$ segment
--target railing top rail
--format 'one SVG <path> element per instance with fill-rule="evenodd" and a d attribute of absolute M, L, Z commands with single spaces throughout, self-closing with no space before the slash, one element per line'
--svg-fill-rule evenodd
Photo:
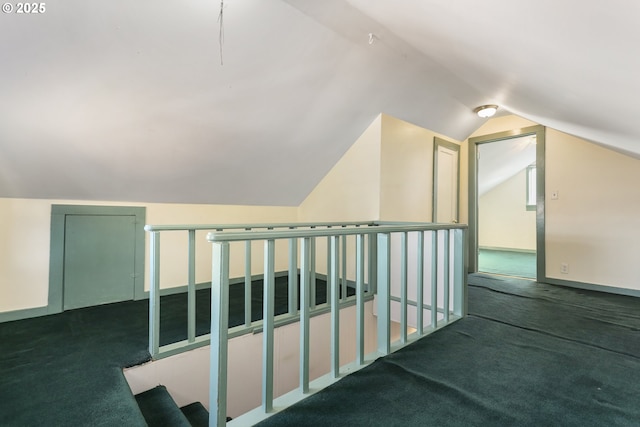
<path fill-rule="evenodd" d="M 209 242 L 224 242 L 254 240 L 283 239 L 292 238 L 321 237 L 341 235 L 351 235 L 381 233 L 407 232 L 424 231 L 458 229 L 466 229 L 468 225 L 462 224 L 424 223 L 419 225 L 415 222 L 408 225 L 380 225 L 370 228 L 342 228 L 320 229 L 309 229 L 301 230 L 295 229 L 283 230 L 251 231 L 233 231 L 211 232 L 206 235 Z"/>
<path fill-rule="evenodd" d="M 145 230 L 149 232 L 162 231 L 177 231 L 200 230 L 245 230 L 252 229 L 285 228 L 287 229 L 305 227 L 331 227 L 364 226 L 376 226 L 379 224 L 374 221 L 355 221 L 353 222 L 310 222 L 288 223 L 258 223 L 236 224 L 203 224 L 173 225 L 145 225 Z"/>

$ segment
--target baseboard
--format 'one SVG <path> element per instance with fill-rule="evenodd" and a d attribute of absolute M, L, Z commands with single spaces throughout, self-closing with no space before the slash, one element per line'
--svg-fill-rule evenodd
<path fill-rule="evenodd" d="M 187 285 L 175 286 L 177 287 L 165 288 L 160 290 L 160 295 L 163 296 L 185 293 L 189 290 Z M 229 285 L 242 284 L 246 281 L 244 277 L 238 277 L 236 278 L 229 278 Z M 207 289 L 211 288 L 211 282 L 202 282 L 196 284 L 196 290 Z M 289 275 L 287 271 L 282 271 L 280 272 L 275 272 L 274 276 L 277 278 L 282 277 Z M 263 274 L 251 275 L 251 281 L 259 280 L 263 280 Z M 149 291 L 145 290 L 143 299 L 149 299 Z"/>
<path fill-rule="evenodd" d="M 22 320 L 54 314 L 60 313 L 60 311 L 52 311 L 49 306 L 44 306 L 42 307 L 37 307 L 4 312 L 0 312 L 0 323 Z M 175 294 L 186 293 L 188 289 L 187 285 L 175 287 L 165 289 L 161 289 L 161 296 L 171 295 Z M 196 283 L 196 290 L 211 288 L 211 282 Z M 244 283 L 244 277 L 230 279 L 230 285 Z M 149 291 L 144 291 L 142 298 L 137 298 L 140 300 L 149 299 Z M 285 272 L 276 272 L 274 277 L 279 277 L 288 275 L 288 272 L 284 271 Z M 262 279 L 263 275 L 253 275 L 251 280 L 258 280 Z"/>
<path fill-rule="evenodd" d="M 49 315 L 50 314 L 55 314 L 51 312 L 50 313 L 48 305 L 43 307 L 39 307 L 23 309 L 0 313 L 0 323 L 10 322 L 12 321 L 21 320 Z"/>
<path fill-rule="evenodd" d="M 59 313 L 59 311 L 51 312 L 49 306 L 30 308 L 6 312 L 0 312 L 0 323 L 26 319 L 30 318 L 39 317 L 51 314 Z M 161 296 L 173 295 L 175 294 L 186 293 L 188 289 L 188 285 L 182 285 L 176 287 L 161 289 Z M 244 284 L 246 278 L 242 277 L 238 277 L 230 279 L 230 285 Z M 196 290 L 206 289 L 211 288 L 211 282 L 196 283 Z M 275 272 L 275 277 L 284 277 L 288 275 L 288 271 Z M 263 274 L 252 275 L 251 280 L 263 280 Z M 316 278 L 325 281 L 328 277 L 324 274 L 316 273 Z M 355 289 L 355 281 L 347 280 L 347 286 Z M 145 290 L 143 296 L 140 300 L 149 298 L 149 291 Z"/>
<path fill-rule="evenodd" d="M 606 293 L 636 297 L 640 297 L 640 290 L 638 290 L 601 285 L 572 281 L 545 277 L 541 282 L 554 285 L 586 290 L 595 291 Z"/>

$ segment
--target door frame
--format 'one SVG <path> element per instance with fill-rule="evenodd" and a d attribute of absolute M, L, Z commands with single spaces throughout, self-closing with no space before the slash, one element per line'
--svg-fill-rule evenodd
<path fill-rule="evenodd" d="M 458 160 L 457 169 L 457 187 L 455 196 L 457 203 L 456 216 L 455 221 L 459 223 L 460 217 L 460 145 L 443 139 L 438 137 L 434 137 L 433 164 L 433 190 L 432 199 L 432 223 L 437 221 L 438 171 L 438 147 L 442 146 L 453 151 L 456 151 Z"/>
<path fill-rule="evenodd" d="M 546 279 L 545 224 L 545 126 L 538 125 L 470 138 L 469 137 L 468 170 L 469 184 L 468 188 L 469 246 L 468 263 L 469 273 L 478 272 L 478 159 L 478 146 L 482 144 L 531 135 L 536 136 L 536 248 L 536 280 L 543 283 Z"/>
<path fill-rule="evenodd" d="M 66 215 L 100 215 L 135 216 L 134 295 L 134 300 L 144 299 L 146 297 L 144 291 L 145 235 L 144 228 L 146 216 L 146 208 L 142 207 L 118 206 L 64 205 L 52 205 L 51 214 L 50 266 L 49 273 L 48 313 L 59 313 L 64 311 L 64 256 Z"/>

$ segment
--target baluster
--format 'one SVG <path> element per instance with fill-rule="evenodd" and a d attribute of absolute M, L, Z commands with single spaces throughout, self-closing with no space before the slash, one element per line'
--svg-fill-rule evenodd
<path fill-rule="evenodd" d="M 245 292 L 244 297 L 244 321 L 245 327 L 250 327 L 252 323 L 252 264 L 252 240 L 245 240 L 245 275 L 244 288 Z M 247 229 L 245 230 L 249 231 L 252 229 Z"/>
<path fill-rule="evenodd" d="M 424 280 L 424 231 L 418 231 L 417 234 L 418 238 L 417 243 L 417 288 L 416 297 L 417 301 L 416 306 L 416 315 L 417 319 L 418 335 L 422 336 L 424 332 Z"/>
<path fill-rule="evenodd" d="M 377 292 L 378 296 L 377 301 L 378 308 L 377 327 L 377 349 L 379 355 L 386 355 L 390 353 L 390 291 L 390 237 L 389 233 L 377 233 Z"/>
<path fill-rule="evenodd" d="M 273 239 L 265 240 L 264 288 L 263 311 L 263 380 L 262 407 L 265 412 L 271 412 L 273 409 L 273 379 L 274 357 L 274 307 L 275 285 L 275 242 Z"/>
<path fill-rule="evenodd" d="M 438 264 L 439 260 L 438 253 L 438 231 L 434 229 L 431 233 L 432 243 L 431 266 L 431 328 L 433 329 L 437 328 L 438 308 Z"/>
<path fill-rule="evenodd" d="M 328 295 L 331 299 L 331 361 L 331 371 L 334 378 L 338 378 L 340 365 L 339 342 L 340 335 L 339 330 L 339 318 L 340 312 L 339 295 L 339 236 L 331 236 L 330 239 L 330 269 L 330 278 L 328 282 L 330 285 L 330 291 Z"/>
<path fill-rule="evenodd" d="M 192 343 L 195 341 L 196 329 L 196 253 L 195 255 L 196 247 L 196 242 L 195 238 L 196 232 L 193 228 L 188 231 L 188 286 L 187 290 L 188 306 L 188 342 Z"/>
<path fill-rule="evenodd" d="M 400 303 L 401 319 L 401 343 L 406 345 L 407 339 L 407 317 L 408 300 L 407 296 L 408 290 L 407 278 L 408 262 L 407 256 L 408 250 L 407 232 L 402 232 L 401 235 L 401 299 Z"/>
<path fill-rule="evenodd" d="M 455 262 L 454 271 L 454 314 L 462 317 L 467 315 L 467 292 L 465 266 L 465 230 L 461 229 L 455 229 L 454 248 L 455 253 L 454 258 Z"/>
<path fill-rule="evenodd" d="M 450 292 L 450 265 L 449 236 L 449 230 L 444 230 L 443 255 L 443 307 L 444 323 L 447 324 L 449 323 L 449 308 L 450 300 L 449 302 Z"/>
<path fill-rule="evenodd" d="M 368 251 L 368 257 L 369 261 L 368 270 L 369 274 L 368 275 L 368 294 L 377 294 L 377 258 L 378 254 L 377 249 L 377 233 L 372 233 L 368 235 L 368 242 L 369 246 Z"/>
<path fill-rule="evenodd" d="M 150 327 L 149 342 L 149 351 L 152 356 L 157 356 L 159 352 L 160 326 L 160 233 L 156 231 L 150 233 L 150 284 L 149 307 L 149 323 Z"/>
<path fill-rule="evenodd" d="M 330 297 L 330 278 L 331 272 L 330 274 L 331 256 L 332 258 L 331 249 L 331 237 L 327 235 L 327 250 L 326 273 L 326 304 L 329 305 L 331 304 Z M 328 229 L 332 228 L 329 225 Z"/>
<path fill-rule="evenodd" d="M 297 258 L 297 239 L 292 237 L 289 241 L 289 259 L 288 282 L 288 313 L 291 315 L 295 315 L 297 311 L 298 299 L 298 281 Z"/>
<path fill-rule="evenodd" d="M 302 393 L 309 393 L 309 350 L 310 324 L 309 320 L 310 316 L 310 258 L 311 247 L 313 239 L 307 237 L 302 239 L 301 250 L 301 273 L 300 296 L 300 386 Z"/>
<path fill-rule="evenodd" d="M 364 306 L 364 235 L 359 233 L 356 237 L 356 323 L 356 341 L 357 349 L 356 360 L 358 365 L 364 364 L 365 339 L 364 322 L 365 317 Z"/>
<path fill-rule="evenodd" d="M 310 262 L 309 266 L 310 272 L 310 285 L 309 294 L 310 292 L 309 304 L 311 308 L 315 308 L 317 303 L 316 300 L 316 246 L 316 238 L 312 236 L 311 240 L 310 255 Z"/>
<path fill-rule="evenodd" d="M 211 312 L 210 389 L 210 426 L 224 426 L 226 422 L 227 390 L 228 324 L 229 310 L 228 306 L 229 286 L 229 242 L 213 242 L 212 271 Z"/>
<path fill-rule="evenodd" d="M 341 236 L 342 246 L 341 260 L 342 266 L 341 294 L 341 299 L 344 300 L 346 299 L 348 294 L 347 291 L 347 235 Z"/>

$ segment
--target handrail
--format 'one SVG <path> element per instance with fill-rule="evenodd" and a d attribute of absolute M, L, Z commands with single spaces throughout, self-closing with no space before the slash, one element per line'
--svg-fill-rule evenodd
<path fill-rule="evenodd" d="M 305 397 L 310 393 L 309 366 L 309 299 L 312 289 L 312 254 L 317 238 L 326 237 L 329 243 L 327 272 L 331 326 L 331 345 L 330 374 L 322 381 L 325 386 L 336 380 L 348 370 L 340 364 L 340 295 L 339 291 L 341 258 L 344 268 L 347 236 L 356 236 L 356 361 L 348 368 L 349 373 L 365 366 L 373 357 L 364 355 L 364 288 L 365 236 L 368 240 L 369 260 L 375 262 L 368 279 L 377 281 L 377 351 L 374 356 L 386 355 L 406 344 L 466 315 L 466 225 L 457 224 L 407 223 L 366 223 L 371 227 L 347 226 L 302 230 L 292 227 L 282 230 L 220 231 L 208 233 L 207 240 L 213 245 L 212 274 L 212 309 L 211 341 L 217 344 L 211 346 L 210 409 L 210 426 L 226 425 L 226 413 L 228 317 L 229 249 L 232 242 L 264 240 L 263 373 L 262 406 L 249 414 L 251 424 L 267 417 L 274 408 L 273 379 L 275 318 L 273 314 L 274 282 L 274 253 L 276 240 L 300 241 L 300 384 L 294 398 L 283 397 L 288 403 Z M 392 294 L 392 283 L 398 277 L 392 277 L 392 253 L 398 250 L 392 243 L 392 235 L 400 235 L 400 254 L 399 269 L 400 298 Z M 398 342 L 391 342 L 392 304 L 399 300 L 400 337 Z M 417 318 L 415 333 L 408 335 L 408 305 L 416 306 Z M 416 280 L 409 284 L 408 260 L 411 249 L 415 249 Z M 408 286 L 416 287 L 417 301 L 409 301 Z M 430 287 L 431 304 L 424 304 L 424 286 Z M 425 329 L 423 314 L 425 308 L 431 312 L 430 323 Z M 428 260 L 431 272 L 429 283 L 425 280 L 424 267 Z M 409 246 L 409 237 L 417 236 L 415 246 Z M 426 243 L 426 234 L 432 242 Z"/>
<path fill-rule="evenodd" d="M 234 224 L 216 224 L 162 225 L 145 225 L 144 229 L 149 232 L 158 231 L 175 231 L 198 230 L 219 230 L 269 228 L 282 228 L 321 227 L 333 227 L 356 226 L 375 226 L 378 224 L 374 221 L 359 221 L 355 222 L 310 222 L 288 223 L 256 223 Z"/>
<path fill-rule="evenodd" d="M 281 239 L 292 238 L 315 237 L 323 237 L 351 235 L 405 232 L 420 231 L 430 231 L 460 229 L 466 229 L 468 226 L 461 224 L 446 224 L 431 223 L 423 225 L 375 225 L 375 229 L 370 230 L 357 228 L 327 229 L 293 230 L 242 231 L 236 232 L 212 232 L 207 234 L 207 240 L 211 242 L 228 242 L 252 240 Z"/>

